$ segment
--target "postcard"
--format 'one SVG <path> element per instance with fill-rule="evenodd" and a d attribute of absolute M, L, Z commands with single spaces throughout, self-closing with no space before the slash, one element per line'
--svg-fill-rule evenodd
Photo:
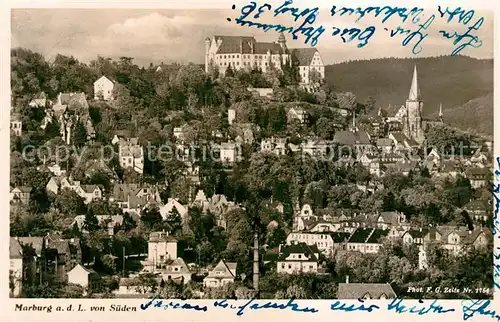
<path fill-rule="evenodd" d="M 328 1 L 258 0 L 253 1 L 63 2 L 12 2 L 5 4 L 2 96 L 2 169 L 4 220 L 7 247 L 2 247 L 5 321 L 305 321 L 343 320 L 452 321 L 500 321 L 500 308 L 494 294 L 500 286 L 500 247 L 498 242 L 500 198 L 500 153 L 494 136 L 499 117 L 494 105 L 495 3 L 488 1 Z"/>

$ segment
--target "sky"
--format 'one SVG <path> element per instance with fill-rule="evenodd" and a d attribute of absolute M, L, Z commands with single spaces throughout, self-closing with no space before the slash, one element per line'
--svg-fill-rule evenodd
<path fill-rule="evenodd" d="M 143 65 L 178 62 L 178 63 L 204 63 L 204 39 L 216 35 L 235 35 L 254 36 L 257 41 L 268 42 L 277 41 L 278 34 L 274 31 L 265 32 L 253 27 L 239 26 L 233 21 L 239 14 L 239 9 L 233 10 L 194 9 L 187 10 L 173 9 L 72 9 L 28 8 L 30 9 L 11 9 L 11 46 L 27 48 L 43 54 L 48 60 L 58 54 L 71 55 L 86 63 L 98 56 L 117 58 L 124 56 L 133 57 L 136 64 Z M 325 64 L 333 64 L 349 60 L 391 57 L 419 57 L 448 55 L 455 49 L 452 41 L 444 39 L 438 31 L 444 29 L 450 32 L 465 32 L 468 27 L 456 22 L 446 23 L 444 19 L 437 17 L 430 28 L 421 53 L 415 56 L 411 52 L 411 43 L 405 47 L 400 44 L 405 36 L 392 39 L 384 28 L 394 28 L 402 23 L 394 19 L 382 25 L 379 19 L 365 18 L 356 24 L 353 17 L 331 17 L 328 9 L 324 9 L 320 12 L 314 26 L 322 25 L 327 31 L 321 37 L 317 45 Z M 477 58 L 493 58 L 493 11 L 476 11 L 471 24 L 483 15 L 485 20 L 481 28 L 474 33 L 484 42 L 480 48 L 467 48 L 460 53 Z M 332 27 L 345 28 L 357 27 L 362 30 L 371 25 L 378 28 L 367 45 L 362 48 L 356 47 L 359 42 L 343 43 L 340 37 L 331 35 Z M 271 22 L 286 25 L 294 24 L 292 18 L 285 15 L 271 20 L 272 14 L 262 16 L 259 22 Z M 290 34 L 285 34 L 289 48 L 307 47 L 302 36 L 294 42 Z M 427 14 L 437 14 L 437 10 L 429 10 Z M 227 17 L 232 18 L 232 22 L 227 21 Z"/>

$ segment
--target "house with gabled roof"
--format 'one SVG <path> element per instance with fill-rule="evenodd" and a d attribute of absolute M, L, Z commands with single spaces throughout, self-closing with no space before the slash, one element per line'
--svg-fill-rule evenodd
<path fill-rule="evenodd" d="M 106 101 L 113 100 L 113 90 L 116 83 L 117 82 L 107 76 L 104 75 L 94 82 L 94 100 L 102 100 Z"/>
<path fill-rule="evenodd" d="M 204 287 L 213 288 L 218 288 L 223 286 L 234 282 L 236 278 L 237 268 L 237 263 L 233 262 L 228 262 L 221 260 L 208 274 L 204 279 L 203 282 Z"/>
<path fill-rule="evenodd" d="M 92 289 L 97 289 L 100 283 L 100 276 L 94 270 L 86 268 L 80 264 L 77 264 L 72 270 L 68 272 L 67 277 L 68 275 L 68 283 L 75 284 L 82 286 L 85 290 Z"/>
<path fill-rule="evenodd" d="M 159 209 L 159 211 L 163 219 L 163 220 L 167 220 L 167 218 L 171 215 L 174 210 L 175 209 L 179 214 L 182 221 L 182 223 L 187 223 L 187 220 L 188 208 L 180 203 L 177 198 L 169 198 L 167 202 L 162 206 Z"/>
<path fill-rule="evenodd" d="M 300 78 L 302 84 L 319 84 L 325 77 L 325 66 L 321 56 L 317 48 L 315 46 L 310 48 L 302 48 L 292 49 L 290 52 L 292 56 L 292 62 L 295 58 L 298 63 L 298 70 Z"/>
<path fill-rule="evenodd" d="M 465 174 L 466 178 L 470 180 L 471 186 L 475 189 L 477 189 L 488 185 L 489 180 L 491 179 L 491 174 L 489 168 L 473 167 L 472 168 L 468 168 L 465 172 Z"/>
<path fill-rule="evenodd" d="M 118 151 L 118 157 L 120 165 L 123 169 L 131 168 L 136 172 L 142 175 L 144 168 L 144 152 L 142 146 L 139 145 L 137 138 L 131 138 L 126 140 L 122 139 L 117 143 L 119 144 Z"/>
<path fill-rule="evenodd" d="M 320 251 L 318 249 L 315 245 L 310 246 L 304 243 L 298 243 L 294 244 L 281 246 L 280 253 L 277 262 L 277 273 L 290 274 L 313 273 L 318 273 L 318 264 Z"/>
<path fill-rule="evenodd" d="M 294 121 L 295 121 L 301 124 L 305 124 L 308 120 L 309 118 L 309 114 L 304 108 L 297 106 L 290 108 L 287 112 L 287 122 L 290 123 Z"/>
<path fill-rule="evenodd" d="M 19 202 L 26 205 L 29 204 L 30 196 L 32 189 L 31 187 L 21 186 L 19 186 L 12 189 L 11 188 L 10 195 L 10 201 L 14 203 L 15 203 Z"/>
<path fill-rule="evenodd" d="M 473 218 L 474 219 L 478 221 L 486 221 L 491 217 L 493 213 L 493 209 L 489 203 L 489 201 L 484 200 L 480 200 L 474 199 L 476 200 L 472 200 L 463 207 Z"/>
<path fill-rule="evenodd" d="M 28 105 L 31 107 L 44 108 L 46 107 L 47 101 L 46 95 L 44 92 L 40 92 L 35 98 L 30 101 Z"/>
<path fill-rule="evenodd" d="M 377 253 L 382 246 L 381 242 L 381 238 L 388 236 L 389 230 L 385 230 L 374 228 L 357 228 L 350 236 L 346 244 L 346 250 L 351 251 L 358 251 L 362 253 Z"/>
<path fill-rule="evenodd" d="M 424 238 L 428 233 L 428 229 L 426 228 L 421 228 L 417 230 L 415 229 L 411 229 L 404 232 L 402 236 L 403 242 L 404 243 L 408 245 L 414 244 L 419 245 L 423 245 L 424 243 Z"/>
<path fill-rule="evenodd" d="M 337 299 L 361 299 L 365 300 L 374 299 L 392 299 L 397 297 L 391 285 L 386 283 L 349 283 L 347 279 L 346 283 L 339 283 L 337 293 Z"/>
<path fill-rule="evenodd" d="M 188 284 L 191 280 L 192 274 L 183 259 L 179 257 L 175 259 L 171 262 L 166 265 L 160 272 L 163 280 L 166 281 L 172 281 L 176 283 L 183 284 Z"/>

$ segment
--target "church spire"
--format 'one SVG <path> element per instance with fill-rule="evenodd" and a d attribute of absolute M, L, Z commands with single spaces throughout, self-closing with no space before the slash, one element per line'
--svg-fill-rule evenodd
<path fill-rule="evenodd" d="M 418 84 L 417 71 L 416 65 L 415 64 L 414 71 L 411 86 L 408 98 L 408 100 L 413 101 L 419 101 L 420 99 L 420 92 Z"/>
<path fill-rule="evenodd" d="M 439 113 L 439 117 L 442 117 L 443 116 L 442 107 L 442 103 L 440 103 Z"/>

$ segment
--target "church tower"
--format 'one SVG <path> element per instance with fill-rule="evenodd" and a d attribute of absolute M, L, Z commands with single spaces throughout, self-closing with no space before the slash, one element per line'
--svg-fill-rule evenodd
<path fill-rule="evenodd" d="M 424 134 L 422 126 L 422 113 L 423 103 L 421 99 L 420 90 L 418 84 L 417 70 L 415 65 L 411 86 L 410 90 L 409 95 L 406 101 L 406 115 L 404 118 L 403 126 L 403 130 L 406 136 L 415 140 L 419 144 L 423 143 L 424 139 Z"/>

